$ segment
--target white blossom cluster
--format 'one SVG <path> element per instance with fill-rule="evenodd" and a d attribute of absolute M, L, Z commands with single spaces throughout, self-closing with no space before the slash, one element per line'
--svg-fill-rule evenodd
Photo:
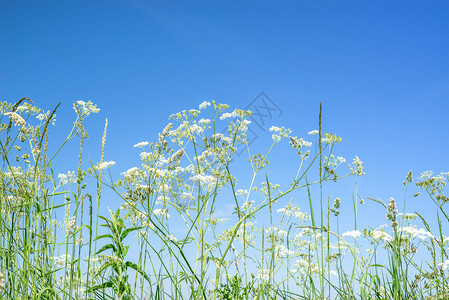
<path fill-rule="evenodd" d="M 199 105 L 199 109 L 202 110 L 200 109 L 205 109 L 209 106 L 211 105 L 210 102 L 205 101 L 203 102 Z"/>
<path fill-rule="evenodd" d="M 275 248 L 277 255 L 277 256 L 282 258 L 294 256 L 295 255 L 295 251 L 289 249 L 283 245 L 276 245 Z"/>
<path fill-rule="evenodd" d="M 60 180 L 60 185 L 64 186 L 71 182 L 73 182 L 76 178 L 75 173 L 74 171 L 70 171 L 66 174 L 59 174 L 58 177 Z"/>
<path fill-rule="evenodd" d="M 107 162 L 100 163 L 96 166 L 94 166 L 94 170 L 100 171 L 111 167 L 112 166 L 116 164 L 115 161 L 105 161 Z"/>
<path fill-rule="evenodd" d="M 79 227 L 76 224 L 76 217 L 74 216 L 72 216 L 70 220 L 66 224 L 66 234 L 69 235 L 73 234 L 73 232 Z"/>
<path fill-rule="evenodd" d="M 97 113 L 101 110 L 89 100 L 87 103 L 83 101 L 75 101 L 77 102 L 73 104 L 73 108 L 75 112 L 78 112 L 78 108 L 83 118 L 91 114 L 92 113 Z"/>
<path fill-rule="evenodd" d="M 292 132 L 290 129 L 282 127 L 281 127 L 274 126 L 270 127 L 269 131 L 273 132 L 272 138 L 274 143 L 278 143 L 282 138 L 287 138 Z"/>
<path fill-rule="evenodd" d="M 438 263 L 438 267 L 443 271 L 445 271 L 449 266 L 449 258 L 448 260 L 444 261 L 446 262 Z"/>
<path fill-rule="evenodd" d="M 342 138 L 334 134 L 330 133 L 324 133 L 322 138 L 321 141 L 327 144 L 336 144 L 341 142 L 342 140 Z"/>
<path fill-rule="evenodd" d="M 157 216 L 162 216 L 166 218 L 169 218 L 170 216 L 170 214 L 168 214 L 168 209 L 164 208 L 162 209 L 155 209 L 153 210 L 153 214 Z"/>
<path fill-rule="evenodd" d="M 20 115 L 15 112 L 8 112 L 3 115 L 8 116 L 9 116 L 10 120 L 14 123 L 15 126 L 23 127 L 22 128 L 26 127 L 26 122 Z"/>
<path fill-rule="evenodd" d="M 424 240 L 428 237 L 433 239 L 433 235 L 429 232 L 422 228 L 420 229 L 416 229 L 415 227 L 407 226 L 409 227 L 404 227 L 398 228 L 398 232 L 402 232 L 405 233 L 413 238 L 418 238 L 422 240 Z"/>
<path fill-rule="evenodd" d="M 357 230 L 352 230 L 354 231 L 348 231 L 343 233 L 342 236 L 345 237 L 351 237 L 355 239 L 359 237 L 361 234 L 361 232 Z"/>
<path fill-rule="evenodd" d="M 286 216 L 292 216 L 304 222 L 310 220 L 310 216 L 306 213 L 305 212 L 301 212 L 299 207 L 297 205 L 289 204 L 284 208 L 281 208 L 276 211 L 279 213 L 281 213 L 285 215 Z"/>
<path fill-rule="evenodd" d="M 134 145 L 133 147 L 136 148 L 143 148 L 148 145 L 149 145 L 149 143 L 145 141 L 144 142 L 140 142 Z"/>
<path fill-rule="evenodd" d="M 72 256 L 64 254 L 59 257 L 53 257 L 53 261 L 56 266 L 61 267 L 65 266 L 66 262 L 70 260 Z"/>
<path fill-rule="evenodd" d="M 257 279 L 261 280 L 262 281 L 268 281 L 273 277 L 273 273 L 272 270 L 268 269 L 260 269 L 258 272 Z"/>
<path fill-rule="evenodd" d="M 362 161 L 358 158 L 360 157 L 356 156 L 355 157 L 353 160 L 352 165 L 349 165 L 349 166 L 351 173 L 351 174 L 360 176 L 365 174 L 365 172 L 363 170 Z"/>
<path fill-rule="evenodd" d="M 392 240 L 392 238 L 389 234 L 382 230 L 373 230 L 369 232 L 371 236 L 374 240 L 379 241 L 388 242 Z"/>

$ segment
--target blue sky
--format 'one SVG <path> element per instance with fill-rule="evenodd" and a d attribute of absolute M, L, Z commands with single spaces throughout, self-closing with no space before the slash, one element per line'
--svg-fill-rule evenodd
<path fill-rule="evenodd" d="M 169 115 L 183 109 L 196 108 L 201 102 L 214 100 L 244 109 L 263 90 L 283 113 L 267 120 L 266 127 L 256 129 L 259 137 L 254 146 L 263 148 L 270 139 L 267 129 L 272 125 L 283 125 L 292 129 L 294 134 L 308 139 L 307 132 L 318 127 L 319 103 L 323 102 L 323 129 L 343 136 L 343 143 L 336 148 L 336 153 L 350 160 L 357 154 L 364 163 L 367 175 L 359 179 L 358 187 L 361 197 L 378 197 L 386 201 L 392 196 L 400 200 L 403 195 L 402 180 L 411 168 L 416 175 L 426 170 L 449 171 L 449 137 L 449 1 L 206 1 L 0 1 L 0 100 L 14 102 L 26 96 L 45 109 L 51 109 L 61 100 L 54 136 L 58 142 L 70 128 L 73 117 L 72 102 L 78 100 L 92 100 L 102 111 L 86 124 L 90 137 L 86 151 L 93 161 L 100 157 L 99 148 L 105 117 L 109 120 L 106 160 L 116 160 L 115 175 L 139 163 L 138 151 L 131 146 L 143 140 L 155 141 L 159 131 L 167 124 Z M 281 178 L 284 169 L 291 166 L 291 156 L 284 154 L 288 147 L 273 151 L 272 176 Z M 435 215 L 428 198 L 422 197 L 410 201 L 411 205 Z M 352 179 L 330 197 L 346 193 L 343 199 L 350 200 L 354 185 Z M 382 210 L 374 217 L 369 206 L 365 208 L 366 218 L 380 225 L 384 222 Z M 59 167 L 63 170 L 75 169 L 76 165 L 62 158 Z M 67 154 L 79 148 L 75 141 L 67 146 Z M 112 199 L 110 206 L 117 205 Z"/>

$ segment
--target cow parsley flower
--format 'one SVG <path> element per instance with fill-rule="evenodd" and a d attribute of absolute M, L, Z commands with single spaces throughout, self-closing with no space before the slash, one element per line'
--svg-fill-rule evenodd
<path fill-rule="evenodd" d="M 348 231 L 342 234 L 342 236 L 346 237 L 349 236 L 355 239 L 361 235 L 361 232 L 357 230 L 352 230 L 354 231 Z"/>
<path fill-rule="evenodd" d="M 199 109 L 205 109 L 212 104 L 208 103 L 210 102 L 205 101 L 203 102 L 199 105 Z"/>
<path fill-rule="evenodd" d="M 379 241 L 388 241 L 392 240 L 392 238 L 389 234 L 382 230 L 372 230 L 370 233 L 374 240 Z"/>
<path fill-rule="evenodd" d="M 195 175 L 190 178 L 191 181 L 199 181 L 202 185 L 209 184 L 214 184 L 218 181 L 217 180 L 214 176 L 210 175 L 205 175 L 197 174 L 199 175 Z"/>
<path fill-rule="evenodd" d="M 438 266 L 441 270 L 442 271 L 446 270 L 449 266 L 449 260 L 444 261 L 446 262 L 438 263 Z"/>
<path fill-rule="evenodd" d="M 230 118 L 235 118 L 237 115 L 235 111 L 231 113 L 224 113 L 220 116 L 220 120 L 224 120 Z"/>
<path fill-rule="evenodd" d="M 140 147 L 138 148 L 143 148 L 144 146 L 149 145 L 149 143 L 145 141 L 144 142 L 140 142 L 134 145 L 133 147 L 135 148 Z"/>
<path fill-rule="evenodd" d="M 87 116 L 92 113 L 97 113 L 101 110 L 95 106 L 91 101 L 88 101 L 87 103 L 83 101 L 77 101 L 73 104 L 73 108 L 75 112 L 78 112 L 78 108 L 82 116 Z"/>
<path fill-rule="evenodd" d="M 433 238 L 433 235 L 429 232 L 422 228 L 421 229 L 417 229 L 414 227 L 410 227 L 403 227 L 398 229 L 398 232 L 403 232 L 413 237 L 414 238 L 418 238 L 422 240 L 426 239 L 427 237 L 432 238 Z"/>
<path fill-rule="evenodd" d="M 121 175 L 128 179 L 131 179 L 137 176 L 139 171 L 140 170 L 136 167 L 134 167 L 129 169 L 125 172 L 121 173 Z"/>
<path fill-rule="evenodd" d="M 23 130 L 26 126 L 26 122 L 20 115 L 15 112 L 8 112 L 3 115 L 8 116 L 9 116 L 10 120 L 15 124 L 13 125 L 20 126 Z"/>
<path fill-rule="evenodd" d="M 285 138 L 289 136 L 290 135 L 292 131 L 290 129 L 282 127 L 281 127 L 274 126 L 270 127 L 269 131 L 273 132 L 272 138 L 274 143 L 280 142 L 281 138 Z"/>
<path fill-rule="evenodd" d="M 153 209 L 153 214 L 157 216 L 162 216 L 168 218 L 171 216 L 168 213 L 168 209 L 155 209 L 154 211 Z"/>
<path fill-rule="evenodd" d="M 276 249 L 278 253 L 278 257 L 284 258 L 286 257 L 290 257 L 294 255 L 295 255 L 295 251 L 290 250 L 283 245 L 276 245 L 275 248 Z"/>
<path fill-rule="evenodd" d="M 114 161 L 109 161 L 101 163 L 94 167 L 94 169 L 99 171 L 100 170 L 106 169 L 116 164 Z"/>
<path fill-rule="evenodd" d="M 272 270 L 268 269 L 260 269 L 257 276 L 258 279 L 264 281 L 268 281 L 272 276 Z"/>
<path fill-rule="evenodd" d="M 363 170 L 362 161 L 357 157 L 359 156 L 355 156 L 355 157 L 353 160 L 353 161 L 352 165 L 349 165 L 350 170 L 351 172 L 351 174 L 359 176 L 364 175 L 365 173 Z"/>

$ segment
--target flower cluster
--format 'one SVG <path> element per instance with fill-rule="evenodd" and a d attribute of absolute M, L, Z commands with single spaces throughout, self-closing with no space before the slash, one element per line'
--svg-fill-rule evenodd
<path fill-rule="evenodd" d="M 269 269 L 260 269 L 258 273 L 257 278 L 258 279 L 262 281 L 269 281 L 273 276 L 273 271 Z"/>
<path fill-rule="evenodd" d="M 281 213 L 286 216 L 292 216 L 302 221 L 302 222 L 306 222 L 310 220 L 311 217 L 305 212 L 301 212 L 299 206 L 289 203 L 285 208 L 281 208 L 276 211 L 279 213 Z"/>
<path fill-rule="evenodd" d="M 426 239 L 427 237 L 432 238 L 433 238 L 433 235 L 429 232 L 422 228 L 420 229 L 416 229 L 415 227 L 407 226 L 409 227 L 404 227 L 398 228 L 398 232 L 402 232 L 412 237 L 413 238 L 418 238 L 422 240 Z"/>
<path fill-rule="evenodd" d="M 361 232 L 357 230 L 352 230 L 354 231 L 348 231 L 342 234 L 343 237 L 349 237 L 347 236 L 354 238 L 354 239 L 358 238 L 361 234 Z"/>
<path fill-rule="evenodd" d="M 10 120 L 11 121 L 13 122 L 15 126 L 19 126 L 20 128 L 20 132 L 25 133 L 27 132 L 26 123 L 26 122 L 20 115 L 15 112 L 8 112 L 3 115 L 8 116 L 9 116 Z"/>
<path fill-rule="evenodd" d="M 170 214 L 168 214 L 168 209 L 164 208 L 162 209 L 155 209 L 153 210 L 153 214 L 157 216 L 162 216 L 166 218 L 169 218 L 170 216 Z"/>
<path fill-rule="evenodd" d="M 280 141 L 282 137 L 283 138 L 287 138 L 290 135 L 292 131 L 291 130 L 287 128 L 281 127 L 271 126 L 273 127 L 270 127 L 269 131 L 274 132 L 272 136 L 273 142 L 276 143 Z"/>
<path fill-rule="evenodd" d="M 369 233 L 370 236 L 376 241 L 381 241 L 388 242 L 392 240 L 392 237 L 387 233 L 383 230 L 371 230 Z"/>
<path fill-rule="evenodd" d="M 441 270 L 442 271 L 446 270 L 449 266 L 449 260 L 444 261 L 446 262 L 438 263 L 438 266 Z"/>
<path fill-rule="evenodd" d="M 322 138 L 321 141 L 327 144 L 336 144 L 341 142 L 342 140 L 342 138 L 334 134 L 330 133 L 324 133 Z"/>
<path fill-rule="evenodd" d="M 356 156 L 353 160 L 352 165 L 349 165 L 350 171 L 351 169 L 351 174 L 353 174 L 359 176 L 364 175 L 365 173 L 363 170 L 362 161 Z"/>
<path fill-rule="evenodd" d="M 66 266 L 65 265 L 71 258 L 71 256 L 69 255 L 64 254 L 59 257 L 53 257 L 54 264 L 60 267 Z"/>
<path fill-rule="evenodd" d="M 99 171 L 106 169 L 116 164 L 114 161 L 109 161 L 101 163 L 96 166 L 93 167 L 94 170 Z"/>
<path fill-rule="evenodd" d="M 73 104 L 73 108 L 78 114 L 78 110 L 81 114 L 81 115 L 83 118 L 91 114 L 92 113 L 97 113 L 101 110 L 89 100 L 87 103 L 83 101 L 77 101 Z"/>

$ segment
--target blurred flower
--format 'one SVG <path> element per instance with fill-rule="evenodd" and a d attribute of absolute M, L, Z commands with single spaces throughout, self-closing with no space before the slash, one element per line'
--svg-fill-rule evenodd
<path fill-rule="evenodd" d="M 349 236 L 355 239 L 361 235 L 361 232 L 357 230 L 353 230 L 355 231 L 348 231 L 342 234 L 343 237 L 345 237 Z"/>

